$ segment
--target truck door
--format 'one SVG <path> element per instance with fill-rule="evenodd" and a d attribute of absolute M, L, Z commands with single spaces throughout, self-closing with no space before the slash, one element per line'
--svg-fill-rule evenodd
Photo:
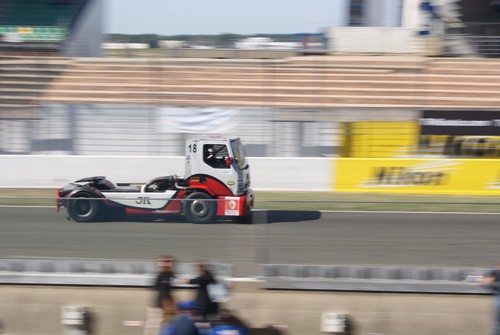
<path fill-rule="evenodd" d="M 211 175 L 224 183 L 234 194 L 238 194 L 238 175 L 234 168 L 234 163 L 232 162 L 233 156 L 231 153 L 231 148 L 225 143 L 205 143 L 202 148 L 203 164 L 206 167 L 201 171 L 205 170 L 207 175 Z"/>

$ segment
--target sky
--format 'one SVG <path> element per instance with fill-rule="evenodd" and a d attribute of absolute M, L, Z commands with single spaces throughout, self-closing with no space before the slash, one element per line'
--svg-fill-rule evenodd
<path fill-rule="evenodd" d="M 231 33 L 249 35 L 261 33 L 287 34 L 292 33 L 319 33 L 323 27 L 329 26 L 332 18 L 336 0 L 171 0 L 105 0 L 104 28 L 106 33 L 174 35 L 183 34 L 212 34 Z"/>

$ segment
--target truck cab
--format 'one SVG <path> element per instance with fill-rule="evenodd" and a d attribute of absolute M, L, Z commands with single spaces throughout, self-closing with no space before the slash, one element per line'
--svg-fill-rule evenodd
<path fill-rule="evenodd" d="M 199 195 L 187 195 L 186 199 L 199 197 L 201 192 L 209 194 L 212 198 L 217 199 L 216 206 L 216 216 L 231 216 L 244 217 L 248 215 L 253 205 L 253 193 L 250 187 L 250 176 L 249 167 L 242 144 L 239 138 L 230 138 L 219 136 L 206 136 L 186 141 L 185 177 L 189 184 L 188 193 L 192 191 Z M 190 214 L 199 212 L 203 213 L 210 210 L 211 204 L 199 200 L 197 209 L 186 201 L 184 207 L 184 213 L 192 222 L 197 220 Z"/>
<path fill-rule="evenodd" d="M 249 167 L 241 142 L 239 138 L 228 138 L 217 136 L 199 138 L 187 141 L 186 148 L 185 177 L 190 177 L 194 175 L 203 175 L 210 176 L 218 180 L 230 189 L 233 195 L 244 195 L 250 186 L 250 182 Z"/>

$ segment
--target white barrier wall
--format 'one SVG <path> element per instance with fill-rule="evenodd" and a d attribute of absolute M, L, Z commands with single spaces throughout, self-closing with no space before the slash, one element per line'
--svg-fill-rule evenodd
<path fill-rule="evenodd" d="M 346 54 L 357 53 L 397 54 L 428 55 L 440 55 L 442 51 L 442 44 L 441 39 L 437 36 L 418 36 L 418 30 L 399 27 L 335 27 L 328 29 L 327 33 L 329 42 L 329 50 L 333 52 Z"/>
<path fill-rule="evenodd" d="M 103 175 L 116 184 L 129 182 L 138 183 L 145 182 L 155 177 L 176 174 L 180 176 L 184 176 L 184 157 L 135 156 L 131 157 L 117 156 L 112 157 L 94 156 L 77 156 L 29 155 L 25 156 L 11 155 L 0 156 L 0 187 L 7 188 L 28 188 L 32 187 L 45 188 L 54 188 L 63 186 L 67 183 L 86 177 Z M 260 190 L 305 190 L 331 191 L 333 183 L 333 168 L 334 160 L 329 158 L 272 158 L 250 157 L 252 189 Z"/>
<path fill-rule="evenodd" d="M 251 178 L 252 188 L 263 190 L 267 189 L 272 190 L 277 190 L 310 191 L 314 190 L 321 191 L 329 191 L 333 190 L 334 180 L 334 169 L 335 159 L 329 158 L 255 158 L 248 158 L 251 166 Z"/>

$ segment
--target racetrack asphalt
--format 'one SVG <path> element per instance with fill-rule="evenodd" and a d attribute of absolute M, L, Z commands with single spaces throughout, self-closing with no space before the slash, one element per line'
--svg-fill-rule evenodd
<path fill-rule="evenodd" d="M 500 262 L 500 214 L 471 214 L 354 212 L 282 211 L 257 211 L 254 215 L 254 223 L 250 225 L 227 222 L 199 225 L 183 222 L 182 218 L 174 217 L 167 221 L 139 220 L 134 221 L 78 223 L 66 220 L 66 211 L 57 212 L 52 208 L 0 207 L 0 258 L 39 258 L 151 260 L 162 254 L 170 254 L 185 262 L 201 260 L 216 261 L 233 264 L 235 276 L 257 276 L 256 264 L 307 264 L 446 267 L 491 267 Z"/>

